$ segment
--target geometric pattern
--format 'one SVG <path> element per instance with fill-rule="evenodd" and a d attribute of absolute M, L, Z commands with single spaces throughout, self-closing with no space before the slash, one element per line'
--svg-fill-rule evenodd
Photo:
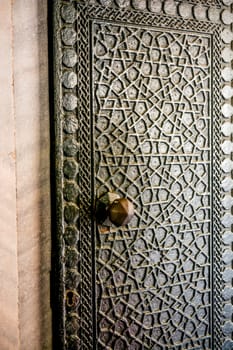
<path fill-rule="evenodd" d="M 233 350 L 232 264 L 233 218 L 231 214 L 233 181 L 232 142 L 232 62 L 233 18 L 230 0 L 54 0 L 54 128 L 54 168 L 56 172 L 56 229 L 54 233 L 53 264 L 54 346 L 62 350 L 119 349 L 202 349 Z M 136 216 L 127 228 L 95 231 L 92 208 L 95 196 L 111 189 L 129 197 L 134 203 Z M 150 46 L 157 50 L 152 54 L 148 51 L 150 36 L 157 41 Z M 122 73 L 118 73 L 117 60 L 124 64 Z M 105 89 L 111 73 L 111 90 Z M 203 91 L 203 96 L 196 94 L 192 87 Z M 119 100 L 127 104 L 125 108 L 118 107 Z M 124 48 L 114 46 L 124 40 Z M 180 60 L 180 54 L 187 63 L 186 68 Z M 135 71 L 128 66 L 133 59 Z M 173 69 L 177 63 L 178 77 Z M 146 65 L 141 64 L 143 54 Z M 161 70 L 154 74 L 150 69 Z M 94 82 L 94 69 L 97 76 Z M 108 148 L 105 142 L 111 142 Z M 148 154 L 151 160 L 148 165 Z M 159 81 L 151 81 L 159 77 Z"/>
<path fill-rule="evenodd" d="M 104 348 L 115 349 L 198 349 L 211 349 L 210 317 L 211 291 L 210 279 L 212 259 L 211 252 L 211 163 L 211 42 L 210 35 L 184 31 L 172 32 L 156 29 L 102 23 L 95 20 L 93 27 L 94 37 L 94 96 L 96 188 L 98 196 L 108 191 L 116 191 L 122 196 L 126 195 L 134 203 L 135 216 L 128 228 L 100 230 L 96 244 L 97 274 L 98 344 Z"/>

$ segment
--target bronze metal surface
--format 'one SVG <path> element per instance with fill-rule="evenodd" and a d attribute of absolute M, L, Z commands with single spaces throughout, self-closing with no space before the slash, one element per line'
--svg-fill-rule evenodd
<path fill-rule="evenodd" d="M 232 15 L 228 0 L 173 1 L 145 0 L 123 1 L 117 0 L 57 1 L 55 7 L 55 73 L 57 204 L 57 287 L 60 310 L 60 349 L 159 350 L 228 350 L 233 348 L 232 335 L 232 241 L 231 191 L 233 184 L 230 174 L 233 168 L 231 159 L 232 145 L 230 139 L 233 129 L 231 122 L 232 110 L 230 102 L 232 96 L 230 84 L 233 77 L 231 67 Z M 116 189 L 121 198 L 109 206 L 108 215 L 117 227 L 97 225 L 95 218 L 95 200 Z M 130 217 L 130 224 L 122 227 Z"/>

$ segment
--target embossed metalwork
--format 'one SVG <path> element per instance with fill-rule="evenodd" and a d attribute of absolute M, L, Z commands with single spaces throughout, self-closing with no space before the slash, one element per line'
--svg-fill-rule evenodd
<path fill-rule="evenodd" d="M 57 283 L 60 318 L 58 324 L 61 349 L 206 349 L 227 350 L 232 348 L 232 258 L 231 208 L 232 200 L 230 192 L 233 187 L 231 154 L 232 112 L 230 105 L 232 72 L 231 67 L 232 54 L 230 45 L 232 38 L 230 27 L 233 19 L 227 1 L 170 1 L 137 0 L 133 1 L 65 1 L 55 0 L 55 104 L 57 191 Z M 128 194 L 136 209 L 136 216 L 127 228 L 97 232 L 93 221 L 95 196 L 116 188 L 121 196 Z"/>
<path fill-rule="evenodd" d="M 211 147 L 210 133 L 211 125 L 211 39 L 209 35 L 194 33 L 172 32 L 147 28 L 95 22 L 93 26 L 94 38 L 94 60 L 95 92 L 94 107 L 96 138 L 96 187 L 98 193 L 117 187 L 122 194 L 126 192 L 136 208 L 135 219 L 126 232 L 112 231 L 100 236 L 97 245 L 97 281 L 99 292 L 97 305 L 99 332 L 98 343 L 109 348 L 133 349 L 166 347 L 170 349 L 185 345 L 191 337 L 193 345 L 204 349 L 211 348 L 210 312 L 211 288 L 210 282 L 211 252 Z"/>
<path fill-rule="evenodd" d="M 222 0 L 197 0 L 199 1 L 193 0 L 186 0 L 185 2 L 195 5 L 199 4 L 204 5 L 207 7 L 207 6 L 220 7 L 221 7 L 222 3 Z M 179 2 L 183 2 L 183 0 L 178 0 Z"/>

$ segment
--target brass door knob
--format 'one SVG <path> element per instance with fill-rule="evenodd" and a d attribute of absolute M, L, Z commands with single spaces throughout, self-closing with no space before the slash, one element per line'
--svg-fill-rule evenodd
<path fill-rule="evenodd" d="M 115 193 L 109 192 L 100 197 L 97 202 L 96 209 L 96 217 L 98 223 L 106 226 L 110 226 L 113 224 L 118 227 L 120 226 L 124 226 L 128 224 L 132 218 L 134 214 L 134 207 L 131 201 L 126 198 L 120 198 L 120 196 Z"/>
<path fill-rule="evenodd" d="M 134 208 L 132 202 L 131 202 L 126 198 L 119 198 L 121 199 L 116 199 L 110 206 L 108 212 L 109 210 L 109 218 L 112 223 L 117 227 L 127 225 L 130 221 L 132 218 L 134 214 Z"/>

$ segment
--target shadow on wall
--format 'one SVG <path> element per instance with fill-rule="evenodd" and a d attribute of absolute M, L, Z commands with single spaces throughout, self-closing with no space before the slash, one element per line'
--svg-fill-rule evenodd
<path fill-rule="evenodd" d="M 39 168 L 40 174 L 39 180 L 40 184 L 39 200 L 40 216 L 40 288 L 40 339 L 41 349 L 52 349 L 52 331 L 51 320 L 50 297 L 50 281 L 51 259 L 51 224 L 50 203 L 51 199 L 50 194 L 50 121 L 49 98 L 49 74 L 48 53 L 49 51 L 48 44 L 50 44 L 48 40 L 50 35 L 52 19 L 52 2 L 48 0 L 37 0 L 38 26 L 38 43 L 39 65 L 39 91 L 40 113 L 40 164 Z"/>

